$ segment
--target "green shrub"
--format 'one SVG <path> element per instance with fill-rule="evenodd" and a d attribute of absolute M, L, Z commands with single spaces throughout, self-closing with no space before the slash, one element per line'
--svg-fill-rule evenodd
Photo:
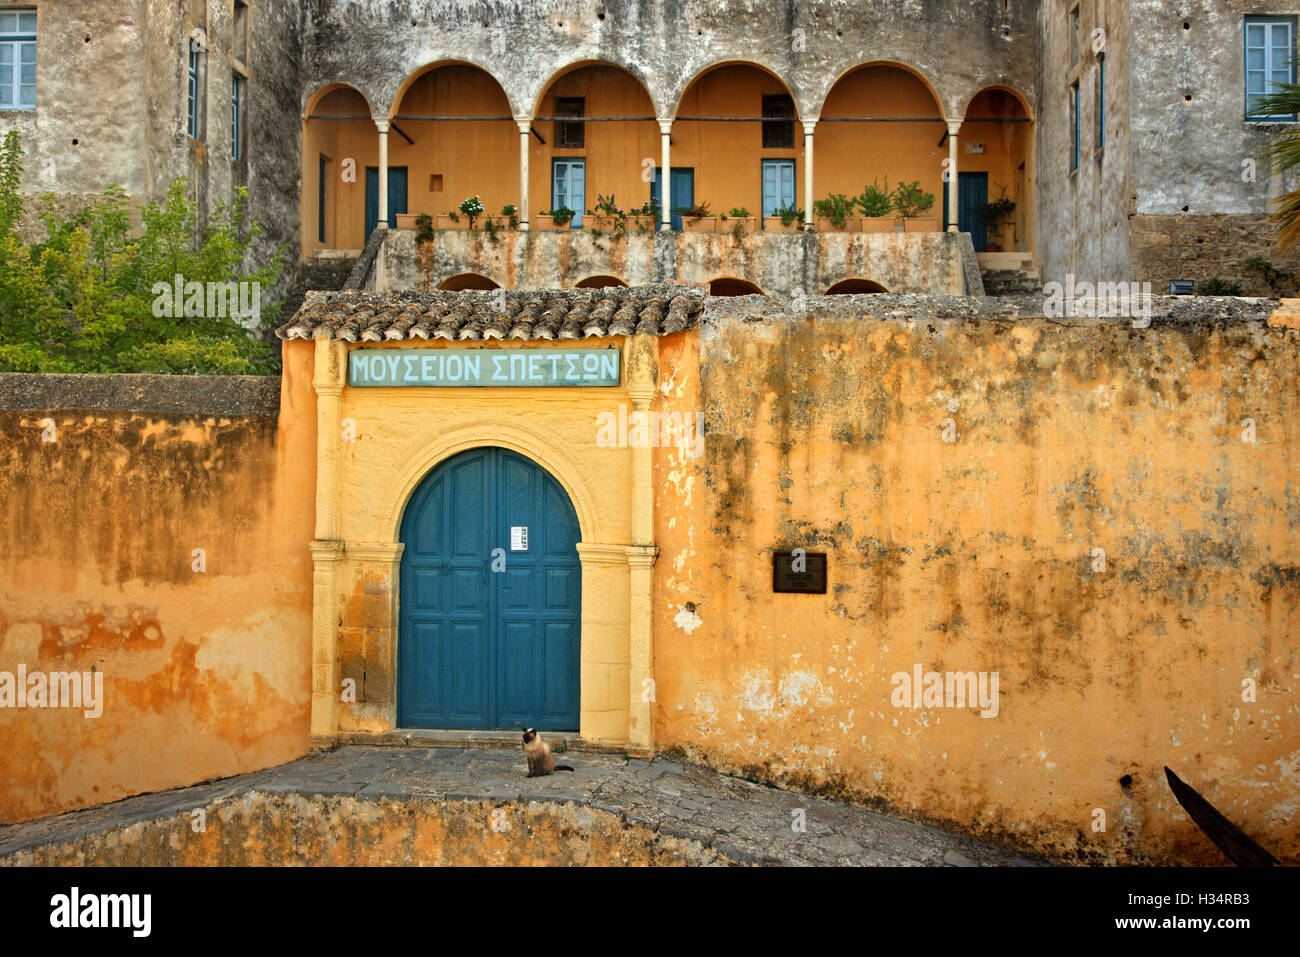
<path fill-rule="evenodd" d="M 275 285 L 285 253 L 281 247 L 259 271 L 246 268 L 250 244 L 261 233 L 257 223 L 245 221 L 246 192 L 241 188 L 231 206 L 218 205 L 200 232 L 197 206 L 187 198 L 187 180 L 174 181 L 162 203 L 145 205 L 140 211 L 141 229 L 132 231 L 126 195 L 120 187 L 110 186 L 103 198 L 72 214 L 59 212 L 50 196 L 41 215 L 47 232 L 46 241 L 29 245 L 14 232 L 25 208 L 20 187 L 23 154 L 18 133 L 10 130 L 0 145 L 0 370 L 38 372 L 126 372 L 256 374 L 275 371 L 279 353 L 258 333 L 274 325 L 280 304 L 258 305 L 252 330 L 228 312 L 228 298 L 210 310 L 214 288 L 232 289 L 242 283 L 246 301 Z"/>
<path fill-rule="evenodd" d="M 1242 284 L 1237 281 L 1232 281 L 1216 276 L 1205 279 L 1196 285 L 1196 294 L 1206 296 L 1244 296 Z"/>
<path fill-rule="evenodd" d="M 814 214 L 819 217 L 828 218 L 836 229 L 843 227 L 846 218 L 853 213 L 856 201 L 843 194 L 832 193 L 826 199 L 814 201 Z"/>
<path fill-rule="evenodd" d="M 914 181 L 910 183 L 899 183 L 893 194 L 893 205 L 902 218 L 916 218 L 930 210 L 935 201 L 935 195 L 921 189 L 919 181 Z"/>
<path fill-rule="evenodd" d="M 853 199 L 863 216 L 871 218 L 880 218 L 887 217 L 894 208 L 894 200 L 888 186 L 887 176 L 884 185 L 880 185 L 879 181 L 873 180 L 872 184 L 865 186 L 863 191 Z"/>

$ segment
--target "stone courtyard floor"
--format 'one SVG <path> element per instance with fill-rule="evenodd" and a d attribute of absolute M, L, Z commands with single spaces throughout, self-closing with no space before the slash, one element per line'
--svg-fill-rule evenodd
<path fill-rule="evenodd" d="M 347 746 L 273 768 L 190 787 L 124 799 L 115 803 L 0 828 L 0 858 L 44 844 L 65 842 L 145 821 L 164 818 L 221 799 L 254 792 L 368 799 L 574 803 L 618 815 L 627 823 L 645 826 L 667 835 L 697 841 L 735 862 L 786 865 L 942 866 L 1031 866 L 1042 863 L 1007 849 L 933 827 L 753 783 L 698 766 L 657 757 L 649 763 L 612 754 L 570 751 L 556 758 L 577 770 L 529 780 L 521 748 L 410 748 Z M 801 834 L 791 827 L 802 807 L 807 826 Z"/>

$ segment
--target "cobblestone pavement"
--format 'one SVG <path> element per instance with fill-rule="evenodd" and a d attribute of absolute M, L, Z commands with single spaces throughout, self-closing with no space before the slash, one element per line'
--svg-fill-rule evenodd
<path fill-rule="evenodd" d="M 0 828 L 0 857 L 41 844 L 66 841 L 143 821 L 165 818 L 225 798 L 256 791 L 272 794 L 345 795 L 359 799 L 474 800 L 574 802 L 619 815 L 627 822 L 651 827 L 666 835 L 695 840 L 736 862 L 792 865 L 1031 866 L 1040 863 L 1009 850 L 960 835 L 866 810 L 755 784 L 696 765 L 679 763 L 659 757 L 648 763 L 619 755 L 571 751 L 558 758 L 577 770 L 528 780 L 522 748 L 397 748 L 353 746 L 313 755 L 287 765 L 199 785 L 125 799 L 116 803 Z M 806 831 L 799 833 L 793 827 L 795 809 L 804 809 Z"/>

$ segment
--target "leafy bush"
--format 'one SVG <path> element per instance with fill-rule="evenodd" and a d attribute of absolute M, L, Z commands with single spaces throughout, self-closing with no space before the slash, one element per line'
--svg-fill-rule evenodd
<path fill-rule="evenodd" d="M 34 372 L 124 372 L 258 374 L 276 370 L 278 353 L 225 306 L 250 301 L 276 283 L 285 251 L 282 247 L 262 269 L 250 273 L 245 266 L 251 241 L 261 233 L 257 222 L 245 222 L 246 191 L 240 189 L 232 206 L 217 206 L 200 234 L 196 205 L 187 198 L 187 180 L 173 182 L 164 201 L 141 208 L 141 229 L 132 231 L 126 195 L 120 187 L 110 186 L 103 198 L 76 212 L 60 213 L 48 195 L 41 216 L 47 231 L 46 241 L 28 245 L 14 231 L 25 210 L 20 188 L 23 152 L 17 131 L 10 131 L 0 145 L 0 370 Z M 280 304 L 261 306 L 253 310 L 263 328 L 273 326 Z"/>
<path fill-rule="evenodd" d="M 883 187 L 875 180 L 853 199 L 863 216 L 871 218 L 884 218 L 894 209 L 894 200 L 888 186 L 888 181 L 886 177 Z"/>
<path fill-rule="evenodd" d="M 570 223 L 575 213 L 575 211 L 565 206 L 563 206 L 550 212 L 544 211 L 540 215 L 547 215 L 552 218 L 556 226 L 564 226 Z"/>
<path fill-rule="evenodd" d="M 918 180 L 910 183 L 899 183 L 893 194 L 894 207 L 903 218 L 916 218 L 929 211 L 935 201 L 935 194 L 923 191 Z"/>
<path fill-rule="evenodd" d="M 814 214 L 819 217 L 828 218 L 836 229 L 842 228 L 847 217 L 853 213 L 855 206 L 855 201 L 844 194 L 831 193 L 826 199 L 814 201 Z"/>
<path fill-rule="evenodd" d="M 435 238 L 434 223 L 432 216 L 426 213 L 417 216 L 415 220 L 416 230 L 416 234 L 415 238 L 417 243 L 430 242 Z"/>
<path fill-rule="evenodd" d="M 1216 276 L 1205 279 L 1196 285 L 1196 294 L 1206 296 L 1240 296 L 1244 295 L 1241 282 L 1227 280 Z"/>

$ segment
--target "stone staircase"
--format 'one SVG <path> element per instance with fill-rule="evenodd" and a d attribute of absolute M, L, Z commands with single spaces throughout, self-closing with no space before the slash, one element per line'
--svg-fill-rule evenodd
<path fill-rule="evenodd" d="M 1041 292 L 1041 283 L 1035 257 L 1032 252 L 986 252 L 976 254 L 986 295 L 994 296 Z"/>
<path fill-rule="evenodd" d="M 355 250 L 318 250 L 298 267 L 286 297 L 284 307 L 280 314 L 281 321 L 285 321 L 294 315 L 301 306 L 307 291 L 334 291 L 342 289 L 360 254 Z"/>

